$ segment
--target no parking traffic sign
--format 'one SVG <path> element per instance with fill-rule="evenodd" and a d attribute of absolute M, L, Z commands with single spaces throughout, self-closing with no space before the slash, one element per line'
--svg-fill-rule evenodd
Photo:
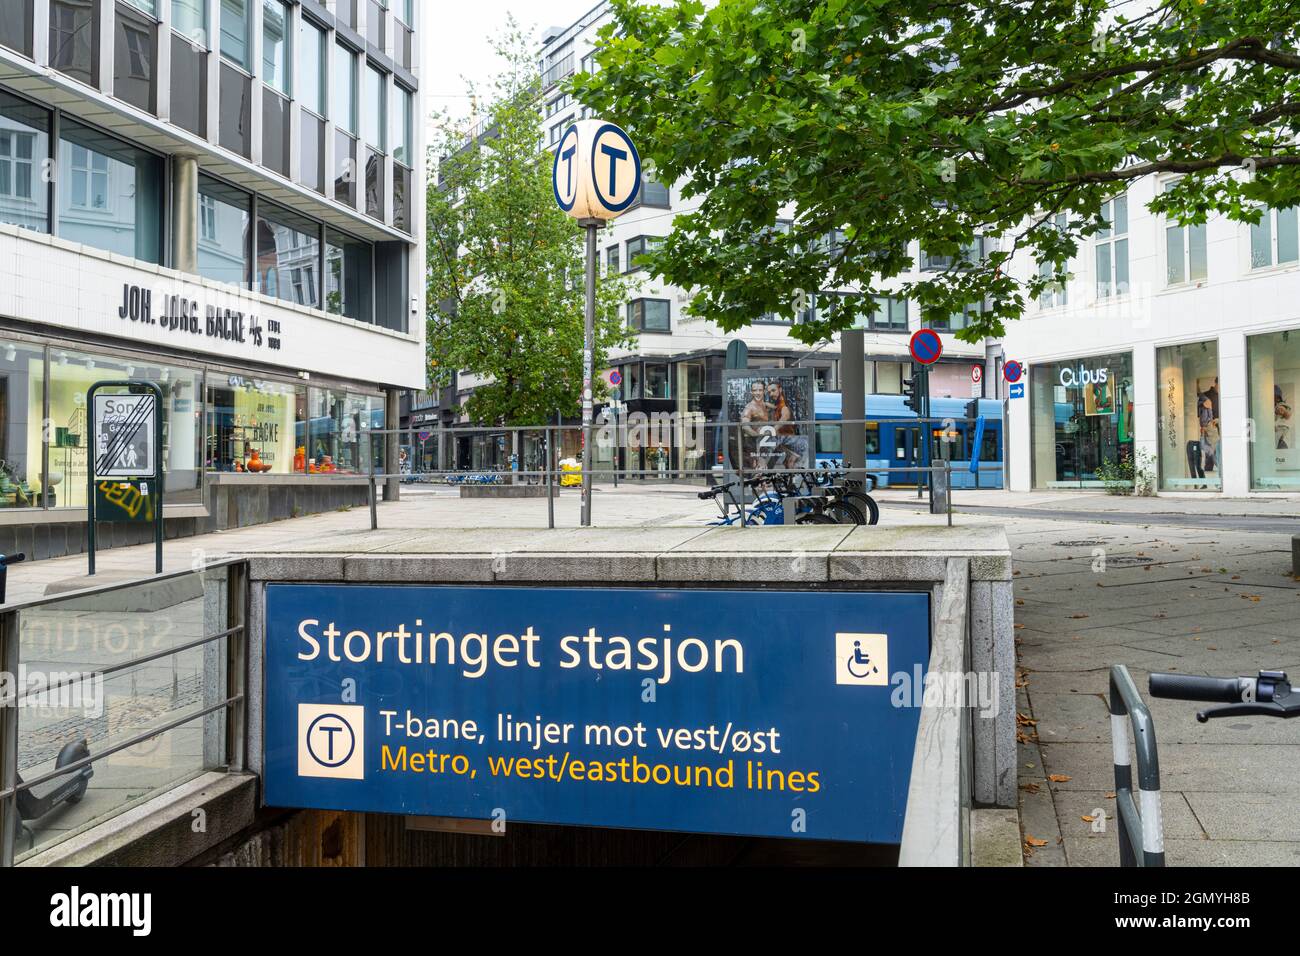
<path fill-rule="evenodd" d="M 936 363 L 942 354 L 942 343 L 937 333 L 930 329 L 921 329 L 912 335 L 909 345 L 912 358 L 920 365 L 927 366 Z"/>

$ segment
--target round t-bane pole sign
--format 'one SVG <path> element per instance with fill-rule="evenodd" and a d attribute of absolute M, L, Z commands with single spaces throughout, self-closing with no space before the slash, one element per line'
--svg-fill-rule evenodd
<path fill-rule="evenodd" d="M 597 119 L 577 121 L 565 131 L 556 150 L 553 171 L 553 183 L 557 205 L 568 215 L 579 220 L 612 220 L 627 210 L 639 195 L 642 176 L 641 159 L 628 134 L 616 125 Z"/>
<path fill-rule="evenodd" d="M 583 357 L 582 423 L 583 433 L 581 525 L 591 525 L 592 441 L 593 400 L 592 375 L 594 347 L 597 249 L 597 231 L 632 206 L 641 189 L 642 170 L 640 157 L 628 134 L 614 124 L 598 119 L 577 121 L 565 131 L 555 150 L 553 173 L 554 194 L 559 208 L 586 228 L 586 304 Z"/>

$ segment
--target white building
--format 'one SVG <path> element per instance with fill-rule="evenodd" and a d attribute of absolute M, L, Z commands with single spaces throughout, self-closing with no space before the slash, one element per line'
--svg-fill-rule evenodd
<path fill-rule="evenodd" d="M 641 275 L 640 289 L 627 307 L 628 322 L 640 334 L 633 350 L 612 353 L 606 376 L 616 369 L 622 378 L 616 401 L 622 412 L 676 413 L 685 421 L 698 416 L 716 421 L 722 396 L 722 372 L 728 341 L 741 338 L 748 346 L 751 368 L 806 366 L 815 370 L 819 390 L 839 390 L 839 339 L 810 349 L 788 334 L 795 317 L 756 316 L 753 324 L 739 333 L 728 333 L 688 313 L 686 291 L 650 278 L 635 262 L 638 254 L 671 232 L 674 216 L 691 211 L 698 200 L 684 201 L 677 185 L 667 186 L 647 178 L 638 203 L 599 235 L 600 268 Z M 543 91 L 543 146 L 554 148 L 567 126 L 588 114 L 559 88 L 575 72 L 596 70 L 593 53 L 599 29 L 611 18 L 607 1 L 602 0 L 573 24 L 545 31 L 538 59 Z M 908 344 L 910 333 L 922 327 L 916 304 L 893 298 L 885 301 L 865 337 L 867 389 L 873 393 L 900 394 L 909 369 Z M 940 329 L 945 355 L 929 376 L 932 396 L 970 398 L 972 365 L 985 362 L 984 347 L 959 341 L 952 334 L 962 317 L 954 317 L 952 326 Z M 463 439 L 449 462 L 478 468 L 503 465 L 507 452 L 504 437 L 481 435 Z M 464 376 L 456 391 L 447 390 L 440 398 L 443 407 L 461 402 L 476 383 Z M 645 467 L 646 448 L 638 452 L 624 449 L 623 465 L 633 469 Z M 437 409 L 414 410 L 412 423 L 438 421 Z M 672 467 L 683 467 L 681 449 L 670 449 Z"/>
<path fill-rule="evenodd" d="M 364 501 L 370 453 L 363 432 L 396 417 L 396 391 L 424 384 L 424 172 L 417 33 L 426 4 L 400 0 L 6 0 L 0 4 L 0 549 L 43 557 L 81 550 L 87 502 L 87 391 L 107 379 L 152 380 L 164 390 L 163 482 L 170 533 L 184 534 Z M 125 526 L 100 540 L 134 541 L 136 529 Z"/>
<path fill-rule="evenodd" d="M 1097 487 L 1120 461 L 1148 462 L 1159 491 L 1227 494 L 1300 492 L 1300 470 L 1296 410 L 1300 405 L 1300 245 L 1296 209 L 1266 211 L 1257 227 L 1214 217 L 1205 226 L 1179 227 L 1148 211 L 1147 204 L 1171 180 L 1152 176 L 1132 184 L 1107 210 L 1113 229 L 1083 242 L 1067 288 L 1049 295 L 1009 329 L 1003 345 L 1007 357 L 1029 365 L 1024 397 L 1009 399 L 1009 470 L 1012 489 Z M 1026 271 L 1035 265 L 1022 259 L 1017 267 Z"/>

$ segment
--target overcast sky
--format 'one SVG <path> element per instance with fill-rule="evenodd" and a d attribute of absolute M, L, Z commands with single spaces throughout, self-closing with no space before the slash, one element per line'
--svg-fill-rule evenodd
<path fill-rule="evenodd" d="M 472 80 L 485 92 L 490 92 L 490 81 L 498 68 L 488 40 L 501 31 L 509 14 L 539 39 L 541 31 L 550 26 L 568 26 L 596 5 L 597 0 L 418 0 L 424 5 L 437 7 L 437 17 L 424 16 L 426 42 L 422 83 L 427 91 L 429 110 L 444 110 L 461 117 L 469 113 L 469 102 L 465 97 L 465 78 Z"/>

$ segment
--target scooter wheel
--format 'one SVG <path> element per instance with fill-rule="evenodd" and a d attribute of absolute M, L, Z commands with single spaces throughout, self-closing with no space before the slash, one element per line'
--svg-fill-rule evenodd
<path fill-rule="evenodd" d="M 60 751 L 56 760 L 56 769 L 84 759 L 90 755 L 87 742 L 83 740 L 65 745 Z M 76 804 L 84 797 L 88 788 L 89 774 L 80 772 L 79 784 L 76 790 L 65 799 L 68 804 Z"/>

